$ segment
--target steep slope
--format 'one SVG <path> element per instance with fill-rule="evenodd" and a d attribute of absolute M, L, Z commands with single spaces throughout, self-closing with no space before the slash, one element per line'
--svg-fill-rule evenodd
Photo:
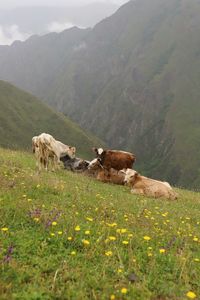
<path fill-rule="evenodd" d="M 37 135 L 42 132 L 47 132 L 51 134 L 56 138 L 61 140 L 67 144 L 77 146 L 78 154 L 87 158 L 91 156 L 92 154 L 91 148 L 95 145 L 101 145 L 102 142 L 81 130 L 77 125 L 62 115 L 53 111 L 53 110 L 41 102 L 36 98 L 25 92 L 14 87 L 6 82 L 0 81 L 0 108 L 1 106 L 0 115 L 0 146 L 11 148 L 31 149 L 31 138 L 35 135 Z"/>
<path fill-rule="evenodd" d="M 1 265 L 0 280 L 0 300 L 17 299 L 51 299 L 90 300 L 97 299 L 106 300 L 110 299 L 137 300 L 174 300 L 199 299 L 200 293 L 200 266 L 199 227 L 200 193 L 191 192 L 184 190 L 177 190 L 179 197 L 179 201 L 169 201 L 130 194 L 130 188 L 100 182 L 92 178 L 64 170 L 57 172 L 46 172 L 36 175 L 34 156 L 16 151 L 2 150 L 0 147 L 0 197 L 1 201 L 0 220 L 1 247 L 0 254 Z M 52 280 L 56 277 L 55 285 Z"/>
<path fill-rule="evenodd" d="M 1 72 L 0 79 L 8 81 L 40 97 L 44 96 L 45 94 L 51 87 L 52 82 L 54 82 L 58 72 L 62 69 L 63 65 L 68 64 L 72 53 L 76 52 L 76 46 L 82 43 L 83 39 L 91 29 L 80 29 L 74 26 L 72 29 L 66 30 L 59 34 L 55 33 L 51 33 L 41 36 L 34 35 L 24 42 L 17 41 L 12 44 L 12 46 L 0 46 L 0 66 Z"/>
<path fill-rule="evenodd" d="M 20 44 L 21 50 L 17 53 L 14 45 L 8 49 L 0 49 L 0 76 L 8 79 L 40 96 L 47 102 L 75 120 L 85 128 L 90 130 L 103 139 L 112 147 L 122 148 L 134 151 L 137 156 L 137 168 L 152 176 L 164 178 L 176 184 L 193 187 L 198 187 L 200 183 L 199 163 L 200 135 L 200 121 L 199 117 L 200 107 L 199 97 L 200 93 L 199 77 L 200 61 L 200 37 L 199 33 L 200 23 L 200 0 L 189 1 L 185 0 L 136 0 L 124 5 L 112 16 L 102 21 L 93 30 L 83 31 L 78 31 L 82 36 L 65 49 L 67 53 L 59 67 L 51 71 L 51 58 L 47 63 L 48 72 L 41 70 L 41 65 L 34 59 L 35 68 L 31 69 L 30 59 L 23 58 L 34 48 L 25 43 Z M 56 41 L 50 43 L 45 52 L 40 53 L 42 61 L 47 59 L 52 48 L 58 51 L 60 36 L 59 34 Z M 21 61 L 20 71 L 15 64 L 13 72 L 13 61 L 19 61 Z M 26 69 L 31 70 L 31 81 L 26 75 Z M 48 77 L 48 84 L 42 85 Z M 42 39 L 36 43 L 43 44 Z"/>

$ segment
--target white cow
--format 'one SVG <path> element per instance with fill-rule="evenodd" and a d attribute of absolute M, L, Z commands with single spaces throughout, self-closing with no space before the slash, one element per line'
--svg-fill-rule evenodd
<path fill-rule="evenodd" d="M 56 165 L 60 163 L 60 158 L 66 155 L 67 155 L 72 158 L 76 157 L 75 156 L 76 148 L 64 144 L 59 141 L 55 140 L 55 138 L 49 134 L 43 133 L 38 136 L 33 138 L 34 141 L 37 141 L 38 147 L 37 164 L 40 172 L 42 165 L 46 170 L 48 169 L 49 161 L 50 159 L 52 162 L 53 168 L 53 170 Z"/>

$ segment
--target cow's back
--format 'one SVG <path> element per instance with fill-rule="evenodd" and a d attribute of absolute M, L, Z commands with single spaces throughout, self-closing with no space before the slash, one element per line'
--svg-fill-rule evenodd
<path fill-rule="evenodd" d="M 135 156 L 132 153 L 120 151 L 111 150 L 107 150 L 103 153 L 102 154 L 102 164 L 104 167 L 108 169 L 112 168 L 116 170 L 120 170 L 125 168 L 125 169 L 129 168 L 131 169 L 135 160 Z"/>
<path fill-rule="evenodd" d="M 173 191 L 171 186 L 168 183 L 156 180 L 142 176 L 138 176 L 135 182 L 134 187 L 134 188 L 138 189 L 142 189 L 144 193 L 145 194 L 149 196 L 157 198 L 164 197 L 168 198 L 169 199 L 175 199 L 177 198 L 177 194 Z"/>

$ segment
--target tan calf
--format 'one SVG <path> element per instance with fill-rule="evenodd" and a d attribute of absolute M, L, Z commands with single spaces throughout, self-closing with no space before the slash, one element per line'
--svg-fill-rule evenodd
<path fill-rule="evenodd" d="M 125 174 L 125 184 L 129 185 L 131 188 L 131 192 L 136 194 L 145 195 L 151 197 L 157 198 L 164 197 L 172 200 L 177 199 L 178 195 L 172 188 L 169 183 L 156 180 L 152 179 L 142 176 L 135 171 L 131 169 L 127 169 L 127 170 L 120 171 Z"/>
<path fill-rule="evenodd" d="M 115 184 L 124 185 L 125 174 L 122 173 L 112 168 L 108 170 L 104 168 L 101 164 L 100 159 L 97 158 L 90 162 L 88 166 L 88 170 L 89 172 L 93 172 L 95 178 L 100 181 L 107 183 L 111 183 Z"/>

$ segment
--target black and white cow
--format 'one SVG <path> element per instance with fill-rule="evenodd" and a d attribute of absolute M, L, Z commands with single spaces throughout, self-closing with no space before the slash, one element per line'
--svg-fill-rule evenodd
<path fill-rule="evenodd" d="M 67 155 L 65 156 L 60 159 L 63 163 L 64 164 L 64 168 L 72 171 L 83 171 L 87 170 L 87 168 L 90 162 L 86 160 L 84 160 L 80 158 L 74 157 L 76 158 L 71 158 Z"/>

